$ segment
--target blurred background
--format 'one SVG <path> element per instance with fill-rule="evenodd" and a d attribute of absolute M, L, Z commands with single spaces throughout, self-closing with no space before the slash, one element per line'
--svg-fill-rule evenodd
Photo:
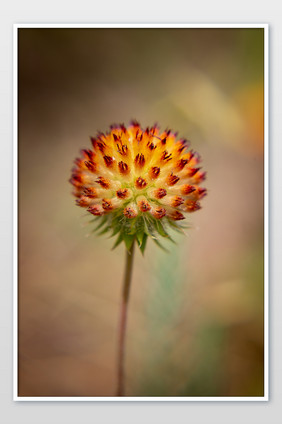
<path fill-rule="evenodd" d="M 126 396 L 263 396 L 263 348 L 263 116 L 263 29 L 19 29 L 18 59 L 19 122 L 19 396 L 114 396 L 116 388 L 117 332 L 125 251 L 122 245 L 111 252 L 113 240 L 92 235 L 84 210 L 75 205 L 69 180 L 73 162 L 80 149 L 90 147 L 89 136 L 108 129 L 110 124 L 138 120 L 144 127 L 158 122 L 162 129 L 169 127 L 191 141 L 191 146 L 201 154 L 207 175 L 208 196 L 202 201 L 202 210 L 188 216 L 192 227 L 185 236 L 177 237 L 178 245 L 168 245 L 169 255 L 149 242 L 144 259 L 137 251 L 130 299 L 126 361 Z"/>

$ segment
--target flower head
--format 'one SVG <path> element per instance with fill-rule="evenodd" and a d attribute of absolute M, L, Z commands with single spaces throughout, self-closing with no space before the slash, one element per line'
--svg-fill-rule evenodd
<path fill-rule="evenodd" d="M 189 143 L 183 139 L 178 139 L 176 134 L 168 130 L 161 132 L 157 125 L 143 130 L 138 122 L 133 121 L 127 129 L 124 125 L 113 125 L 107 133 L 98 133 L 95 138 L 91 137 L 92 149 L 85 149 L 81 151 L 81 156 L 75 160 L 75 164 L 70 182 L 74 187 L 74 193 L 78 205 L 83 207 L 99 221 L 98 229 L 102 228 L 102 232 L 112 231 L 112 235 L 117 235 L 116 246 L 123 241 L 129 249 L 135 238 L 142 252 L 144 251 L 147 237 L 151 235 L 156 242 L 156 235 L 168 237 L 167 228 L 171 227 L 177 230 L 181 228 L 180 222 L 186 218 L 186 214 L 200 209 L 200 200 L 206 195 L 206 189 L 199 186 L 205 178 L 205 174 L 199 166 L 200 158 L 198 154 L 189 148 Z"/>

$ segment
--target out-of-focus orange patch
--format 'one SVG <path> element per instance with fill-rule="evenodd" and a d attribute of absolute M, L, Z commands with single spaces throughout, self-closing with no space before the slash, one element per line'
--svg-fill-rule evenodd
<path fill-rule="evenodd" d="M 258 81 L 258 83 L 246 85 L 236 94 L 234 100 L 238 107 L 241 115 L 244 121 L 245 126 L 246 130 L 246 138 L 249 142 L 244 144 L 244 149 L 249 150 L 254 150 L 259 153 L 263 154 L 264 150 L 264 88 L 262 83 Z"/>

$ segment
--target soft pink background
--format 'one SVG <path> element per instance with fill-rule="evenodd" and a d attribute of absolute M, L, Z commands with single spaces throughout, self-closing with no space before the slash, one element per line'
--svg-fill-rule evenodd
<path fill-rule="evenodd" d="M 150 243 L 144 259 L 137 253 L 131 294 L 127 346 L 127 396 L 263 396 L 263 29 L 187 29 L 183 30 L 139 29 L 102 30 L 94 29 L 19 29 L 19 396 L 111 396 L 115 395 L 117 327 L 124 257 L 123 247 L 111 252 L 112 240 L 86 235 L 91 231 L 83 210 L 75 206 L 68 181 L 73 161 L 82 147 L 90 147 L 89 136 L 115 122 L 128 123 L 134 117 L 145 126 L 158 122 L 162 128 L 170 127 L 192 141 L 192 147 L 201 154 L 208 177 L 206 183 L 209 193 L 203 201 L 203 209 L 189 217 L 192 227 L 176 246 L 170 245 L 169 256 Z"/>

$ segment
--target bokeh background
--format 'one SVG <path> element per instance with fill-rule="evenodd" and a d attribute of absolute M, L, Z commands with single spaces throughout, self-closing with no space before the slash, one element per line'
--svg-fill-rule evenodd
<path fill-rule="evenodd" d="M 124 247 L 111 251 L 113 241 L 92 235 L 84 210 L 75 206 L 68 181 L 73 161 L 80 149 L 90 147 L 89 136 L 105 130 L 114 122 L 128 122 L 135 117 L 144 127 L 158 122 L 162 129 L 169 127 L 190 140 L 194 149 L 200 152 L 207 175 L 208 196 L 203 200 L 201 210 L 189 216 L 191 227 L 186 236 L 177 238 L 178 245 L 168 245 L 169 255 L 149 243 L 145 256 L 136 254 L 128 322 L 126 367 L 128 396 L 263 396 L 263 352 L 264 346 L 263 323 L 263 119 L 264 111 L 263 88 L 263 29 L 23 29 L 19 31 L 18 56 L 19 120 L 18 124 L 19 174 L 19 396 L 114 396 L 116 388 L 117 331 L 124 257 Z"/>

